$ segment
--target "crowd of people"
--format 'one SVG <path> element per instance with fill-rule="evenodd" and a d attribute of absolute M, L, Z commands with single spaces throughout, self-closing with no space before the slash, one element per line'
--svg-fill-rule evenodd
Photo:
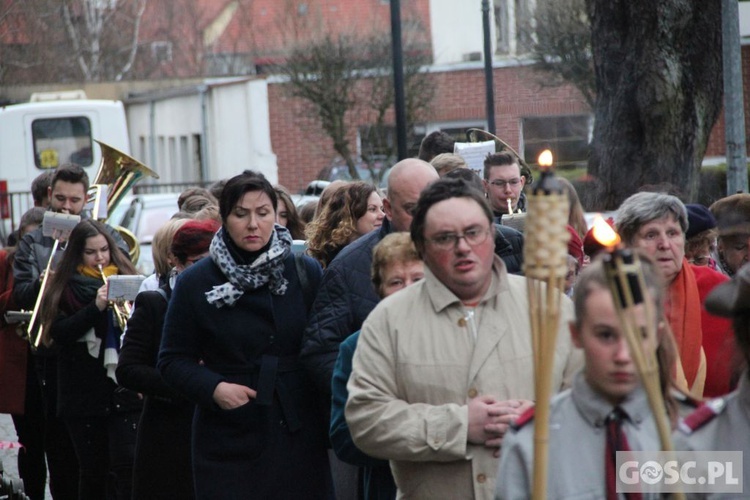
<path fill-rule="evenodd" d="M 553 392 L 548 422 L 535 422 L 534 352 L 524 262 L 524 214 L 528 208 L 531 174 L 511 151 L 488 154 L 480 177 L 455 153 L 450 136 L 437 132 L 425 138 L 419 158 L 404 159 L 391 168 L 385 192 L 363 181 L 331 183 L 314 206 L 297 208 L 285 187 L 272 185 L 262 174 L 247 170 L 208 189 L 191 188 L 180 195 L 176 214 L 153 237 L 154 272 L 142 284 L 124 325 L 112 310 L 122 305 L 108 299 L 108 277 L 137 274 L 128 247 L 116 229 L 91 217 L 85 208 L 90 180 L 82 168 L 66 164 L 34 181 L 35 208 L 25 213 L 9 247 L 0 252 L 0 310 L 34 310 L 39 296 L 39 320 L 29 333 L 25 324 L 3 321 L 0 336 L 0 412 L 11 413 L 20 444 L 19 473 L 31 500 L 44 499 L 47 475 L 53 499 L 245 499 L 529 498 L 532 490 L 535 425 L 550 425 L 548 491 L 557 498 L 615 498 L 614 453 L 619 450 L 660 450 L 656 421 L 620 320 L 602 260 L 607 252 L 588 229 L 574 185 L 561 181 L 567 201 L 568 272 L 559 293 L 560 317 L 551 370 Z M 643 351 L 658 357 L 660 388 L 677 450 L 750 450 L 747 409 L 750 300 L 750 194 L 734 194 L 705 207 L 666 193 L 643 191 L 626 198 L 609 224 L 640 257 L 647 293 L 633 311 L 640 329 L 659 332 Z M 55 240 L 41 227 L 47 210 L 82 217 L 73 230 Z"/>

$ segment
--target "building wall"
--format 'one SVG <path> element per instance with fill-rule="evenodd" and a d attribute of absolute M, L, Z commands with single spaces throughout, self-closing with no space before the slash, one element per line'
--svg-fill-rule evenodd
<path fill-rule="evenodd" d="M 272 147 L 277 156 L 279 171 L 279 182 L 294 192 L 300 192 L 320 171 L 336 158 L 330 140 L 323 135 L 317 122 L 306 115 L 304 105 L 300 100 L 288 97 L 283 83 L 269 83 L 269 103 Z M 539 85 L 540 74 L 528 66 L 498 68 L 494 69 L 495 103 L 497 135 L 513 147 L 518 148 L 521 143 L 521 119 L 526 116 L 563 115 L 589 114 L 590 110 L 578 91 L 569 86 L 544 88 Z M 431 74 L 436 86 L 436 92 L 426 130 L 435 129 L 437 124 L 444 126 L 452 125 L 485 123 L 484 74 L 480 64 L 464 65 L 465 69 L 437 71 Z M 360 125 L 367 123 L 353 118 L 349 124 Z M 351 137 L 352 145 L 356 144 L 356 137 Z"/>
<path fill-rule="evenodd" d="M 743 68 L 742 73 L 744 93 L 744 107 L 745 127 L 746 147 L 750 145 L 748 138 L 748 133 L 750 133 L 750 45 L 743 45 L 741 55 Z M 719 158 L 722 162 L 726 151 L 725 139 L 724 114 L 722 111 L 715 124 L 711 134 L 705 155 L 706 159 Z"/>

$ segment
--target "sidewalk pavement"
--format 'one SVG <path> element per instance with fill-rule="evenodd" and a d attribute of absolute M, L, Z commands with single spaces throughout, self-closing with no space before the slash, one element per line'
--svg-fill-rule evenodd
<path fill-rule="evenodd" d="M 17 466 L 17 460 L 19 449 L 18 447 L 8 448 L 0 447 L 0 457 L 4 470 L 4 475 L 9 478 L 16 479 L 20 479 Z M 11 416 L 7 414 L 0 414 L 0 443 L 6 445 L 9 443 L 17 443 L 17 437 Z M 45 498 L 52 499 L 48 484 L 46 489 Z"/>

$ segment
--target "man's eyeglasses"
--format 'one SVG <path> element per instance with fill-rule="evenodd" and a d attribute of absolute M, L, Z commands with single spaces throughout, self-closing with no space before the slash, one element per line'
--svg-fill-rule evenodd
<path fill-rule="evenodd" d="M 489 229 L 476 227 L 465 230 L 463 234 L 451 233 L 443 233 L 428 239 L 429 242 L 435 247 L 440 250 L 450 250 L 456 247 L 457 243 L 461 238 L 465 239 L 468 245 L 473 246 L 479 245 L 485 242 L 489 234 Z"/>
<path fill-rule="evenodd" d="M 499 188 L 504 189 L 508 184 L 512 187 L 518 186 L 521 182 L 521 178 L 513 178 L 515 179 L 505 180 L 497 179 L 490 182 L 491 185 Z"/>

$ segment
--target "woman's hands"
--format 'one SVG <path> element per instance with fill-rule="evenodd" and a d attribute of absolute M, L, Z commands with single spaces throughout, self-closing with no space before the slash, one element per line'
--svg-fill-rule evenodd
<path fill-rule="evenodd" d="M 103 284 L 97 291 L 95 302 L 96 306 L 100 311 L 104 311 L 108 305 L 107 296 L 107 284 Z"/>
<path fill-rule="evenodd" d="M 230 410 L 246 404 L 252 399 L 256 398 L 257 392 L 246 386 L 227 382 L 220 382 L 216 387 L 213 394 L 213 399 L 220 408 L 224 410 Z"/>

